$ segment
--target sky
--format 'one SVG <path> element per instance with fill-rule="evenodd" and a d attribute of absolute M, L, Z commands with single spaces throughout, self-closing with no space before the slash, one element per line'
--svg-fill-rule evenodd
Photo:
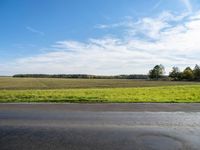
<path fill-rule="evenodd" d="M 22 73 L 67 74 L 92 74 L 105 75 L 128 74 L 147 74 L 150 69 L 158 64 L 164 64 L 167 74 L 174 65 L 182 69 L 188 66 L 194 67 L 196 63 L 200 65 L 200 0 L 0 0 L 0 75 L 10 75 Z"/>

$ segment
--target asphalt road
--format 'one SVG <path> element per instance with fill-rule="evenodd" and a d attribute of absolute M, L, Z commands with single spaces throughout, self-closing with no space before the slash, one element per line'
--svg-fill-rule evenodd
<path fill-rule="evenodd" d="M 191 150 L 200 150 L 200 111 L 200 104 L 0 104 L 0 150 L 111 150 Z"/>

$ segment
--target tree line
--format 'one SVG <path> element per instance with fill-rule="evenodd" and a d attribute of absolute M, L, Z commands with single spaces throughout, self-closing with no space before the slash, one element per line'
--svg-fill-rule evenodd
<path fill-rule="evenodd" d="M 198 65 L 196 65 L 192 70 L 190 67 L 186 67 L 182 72 L 178 67 L 173 67 L 171 71 L 168 76 L 166 75 L 165 74 L 165 67 L 162 65 L 157 65 L 152 69 L 151 69 L 147 75 L 140 74 L 122 75 L 105 76 L 101 75 L 97 75 L 79 74 L 17 74 L 12 77 L 29 78 L 73 78 L 78 79 L 76 78 L 83 79 L 144 79 L 159 80 L 163 80 L 182 81 L 200 81 L 200 66 Z"/>
<path fill-rule="evenodd" d="M 15 74 L 17 75 L 13 75 L 13 77 L 26 78 L 73 78 L 78 79 L 76 78 L 85 79 L 148 79 L 148 75 L 137 74 L 127 75 L 118 75 L 110 76 L 96 75 L 80 74 Z"/>
<path fill-rule="evenodd" d="M 191 67 L 187 67 L 182 71 L 177 67 L 173 67 L 171 72 L 169 74 L 167 78 L 170 80 L 177 81 L 200 81 L 200 66 L 198 65 L 197 65 L 192 69 Z M 165 72 L 165 69 L 163 65 L 157 65 L 151 70 L 150 70 L 148 75 L 150 79 L 152 79 L 156 80 L 166 78 L 166 76 L 164 76 Z"/>

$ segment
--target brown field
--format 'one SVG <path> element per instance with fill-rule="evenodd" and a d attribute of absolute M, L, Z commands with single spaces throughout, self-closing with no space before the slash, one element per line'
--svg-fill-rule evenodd
<path fill-rule="evenodd" d="M 20 78 L 4 77 L 0 77 L 0 90 L 6 89 L 7 90 L 16 90 L 37 89 L 62 89 L 91 88 L 118 88 L 139 87 L 150 87 L 163 86 L 184 85 L 196 85 L 200 84 L 200 83 L 196 82 L 185 82 L 165 81 L 151 81 L 141 80 L 121 79 L 65 79 L 45 78 Z"/>

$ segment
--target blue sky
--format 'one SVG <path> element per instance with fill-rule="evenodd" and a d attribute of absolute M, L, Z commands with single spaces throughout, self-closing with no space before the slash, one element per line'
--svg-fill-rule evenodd
<path fill-rule="evenodd" d="M 76 73 L 99 74 L 118 74 L 147 73 L 150 68 L 157 64 L 162 64 L 166 66 L 167 73 L 173 65 L 183 68 L 189 65 L 192 67 L 196 64 L 200 63 L 200 46 L 198 45 L 200 41 L 200 10 L 199 12 L 200 2 L 197 0 L 41 0 L 0 0 L 0 75 L 10 75 L 18 73 Z"/>

